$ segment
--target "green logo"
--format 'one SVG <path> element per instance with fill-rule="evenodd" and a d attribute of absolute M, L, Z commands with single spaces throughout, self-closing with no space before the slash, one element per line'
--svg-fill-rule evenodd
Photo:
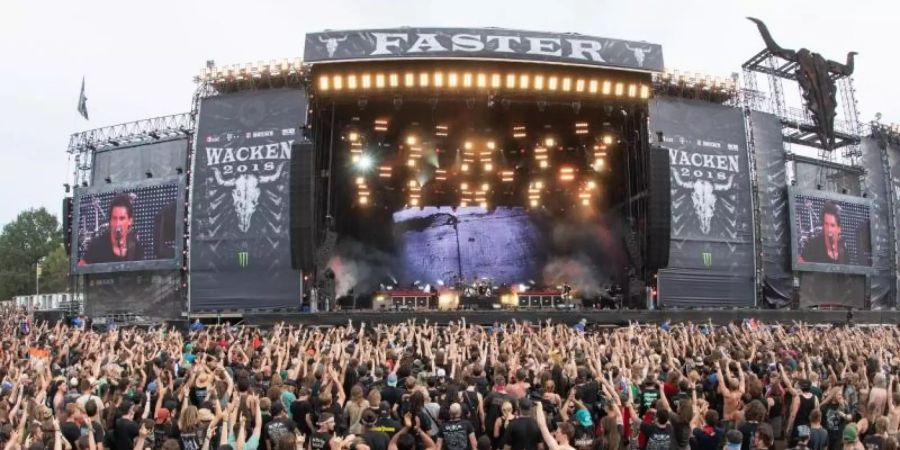
<path fill-rule="evenodd" d="M 703 263 L 705 267 L 710 267 L 712 263 L 712 254 L 709 252 L 703 252 L 702 255 L 703 259 Z"/>
<path fill-rule="evenodd" d="M 249 263 L 249 252 L 245 251 L 239 251 L 237 255 L 238 255 L 238 262 L 240 267 L 243 268 L 247 267 Z"/>

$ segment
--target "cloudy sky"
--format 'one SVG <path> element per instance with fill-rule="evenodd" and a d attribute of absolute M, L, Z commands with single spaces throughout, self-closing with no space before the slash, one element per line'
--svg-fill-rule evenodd
<path fill-rule="evenodd" d="M 618 1 L 596 0 L 495 0 L 274 1 L 188 0 L 120 1 L 65 1 L 1 0 L 0 5 L 0 100 L 0 161 L 5 169 L 0 207 L 0 225 L 12 220 L 22 209 L 44 206 L 56 215 L 60 213 L 64 182 L 70 181 L 72 168 L 65 151 L 70 133 L 145 118 L 189 111 L 193 85 L 192 79 L 210 58 L 221 65 L 301 56 L 305 32 L 322 30 L 404 26 L 500 27 L 585 34 L 661 43 L 667 68 L 726 76 L 740 70 L 740 64 L 763 46 L 755 28 L 744 16 L 762 17 L 782 47 L 808 46 L 840 62 L 851 49 L 859 52 L 855 77 L 862 120 L 869 121 L 880 111 L 886 122 L 900 122 L 900 99 L 896 83 L 898 63 L 895 32 L 900 17 L 900 7 L 896 1 L 770 0 L 709 1 L 689 0 Z M 90 122 L 83 120 L 75 110 L 82 76 L 86 77 Z"/>

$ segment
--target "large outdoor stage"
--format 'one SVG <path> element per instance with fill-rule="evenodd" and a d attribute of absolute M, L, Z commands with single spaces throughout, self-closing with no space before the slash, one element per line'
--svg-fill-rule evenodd
<path fill-rule="evenodd" d="M 751 318 L 767 323 L 791 323 L 795 321 L 813 324 L 846 324 L 848 320 L 847 310 L 822 311 L 812 310 L 777 310 L 724 309 L 720 310 L 627 310 L 613 311 L 609 310 L 572 312 L 568 311 L 418 311 L 396 312 L 355 311 L 323 313 L 268 313 L 246 314 L 242 317 L 244 324 L 266 327 L 282 321 L 293 324 L 302 324 L 306 326 L 330 326 L 346 324 L 349 319 L 355 324 L 395 324 L 414 319 L 420 323 L 426 321 L 441 324 L 465 319 L 467 323 L 477 324 L 510 323 L 514 320 L 536 322 L 550 320 L 554 323 L 574 324 L 585 318 L 590 325 L 613 326 L 627 325 L 629 321 L 645 324 L 658 324 L 670 319 L 674 323 L 692 322 L 697 323 L 710 321 L 719 325 Z M 900 324 L 900 310 L 870 311 L 852 311 L 852 324 Z M 222 316 L 222 321 L 230 319 Z M 207 316 L 207 320 L 215 318 Z"/>

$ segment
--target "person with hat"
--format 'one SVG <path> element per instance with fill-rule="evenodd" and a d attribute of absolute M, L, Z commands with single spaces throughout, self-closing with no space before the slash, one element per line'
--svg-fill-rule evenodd
<path fill-rule="evenodd" d="M 537 450 L 537 446 L 541 441 L 542 435 L 537 423 L 533 415 L 534 405 L 530 398 L 526 397 L 518 401 L 519 416 L 511 421 L 507 427 L 501 440 L 503 450 Z"/>
<path fill-rule="evenodd" d="M 393 408 L 400 403 L 404 392 L 398 387 L 398 382 L 399 380 L 396 372 L 391 372 L 386 379 L 385 385 L 381 390 L 381 396 L 383 401 L 387 401 L 391 406 Z"/>
<path fill-rule="evenodd" d="M 401 423 L 393 418 L 391 414 L 391 408 L 387 401 L 381 401 L 378 406 L 377 418 L 373 430 L 386 433 L 389 437 L 393 437 L 402 427 Z"/>
<path fill-rule="evenodd" d="M 864 450 L 865 446 L 859 441 L 857 425 L 854 423 L 849 423 L 843 428 L 842 436 L 843 450 Z"/>
<path fill-rule="evenodd" d="M 369 446 L 370 450 L 387 450 L 387 448 L 391 438 L 386 432 L 376 429 L 378 418 L 377 414 L 370 409 L 363 412 L 360 422 L 363 427 L 363 432 L 361 433 L 361 437 L 365 443 Z"/>

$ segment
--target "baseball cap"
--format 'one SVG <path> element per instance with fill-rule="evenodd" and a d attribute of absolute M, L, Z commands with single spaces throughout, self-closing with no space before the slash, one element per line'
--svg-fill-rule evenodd
<path fill-rule="evenodd" d="M 532 409 L 533 403 L 528 397 L 524 397 L 519 400 L 518 404 L 520 411 L 528 411 Z"/>
<path fill-rule="evenodd" d="M 437 377 L 441 378 L 446 376 L 446 370 L 443 368 L 438 368 L 436 372 Z"/>
<path fill-rule="evenodd" d="M 858 437 L 858 431 L 855 423 L 850 423 L 845 426 L 843 430 L 842 439 L 845 442 L 855 442 Z"/>
<path fill-rule="evenodd" d="M 165 408 L 161 408 L 156 411 L 155 420 L 157 424 L 163 424 L 170 416 L 170 411 Z"/>
<path fill-rule="evenodd" d="M 575 412 L 575 417 L 581 426 L 586 427 L 591 427 L 593 424 L 591 416 L 589 412 L 585 409 L 580 409 Z"/>
<path fill-rule="evenodd" d="M 377 420 L 377 416 L 372 410 L 367 410 L 362 413 L 361 419 L 361 423 L 366 426 L 373 426 Z"/>
<path fill-rule="evenodd" d="M 388 376 L 387 381 L 387 385 L 391 387 L 396 387 L 398 381 L 396 373 L 392 373 Z"/>

